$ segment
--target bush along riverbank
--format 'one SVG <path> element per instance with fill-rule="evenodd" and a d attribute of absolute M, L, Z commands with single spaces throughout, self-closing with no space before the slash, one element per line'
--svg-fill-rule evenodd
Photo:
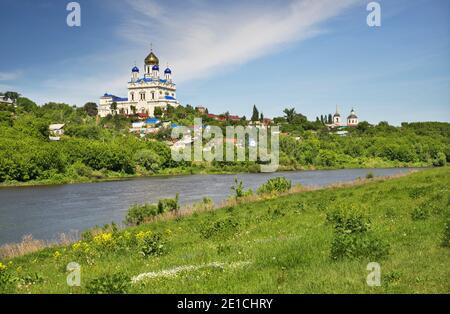
<path fill-rule="evenodd" d="M 0 292 L 5 293 L 448 293 L 450 250 L 450 193 L 450 167 L 419 171 L 409 175 L 386 179 L 379 178 L 362 180 L 356 183 L 309 191 L 299 186 L 290 187 L 290 182 L 283 178 L 274 178 L 256 191 L 244 191 L 239 181 L 235 182 L 230 199 L 218 209 L 206 197 L 202 202 L 184 210 L 179 209 L 177 199 L 162 200 L 156 205 L 137 205 L 131 208 L 128 215 L 129 223 L 136 226 L 120 230 L 114 225 L 86 232 L 80 241 L 66 245 L 46 248 L 30 254 L 2 260 L 0 266 Z M 380 265 L 381 282 L 379 286 L 369 286 L 366 281 L 368 274 L 367 265 L 373 261 Z M 77 269 L 81 269 L 80 286 L 68 286 L 67 277 L 76 274 Z"/>

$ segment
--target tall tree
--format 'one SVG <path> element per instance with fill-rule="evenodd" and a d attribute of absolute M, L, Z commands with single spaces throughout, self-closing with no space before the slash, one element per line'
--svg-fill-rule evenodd
<path fill-rule="evenodd" d="M 117 107 L 117 103 L 116 102 L 112 102 L 110 106 L 110 108 L 114 115 L 115 114 L 116 114 Z"/>
<path fill-rule="evenodd" d="M 251 121 L 258 121 L 259 117 L 259 112 L 257 108 L 256 109 L 256 105 L 253 106 L 253 111 L 251 119 Z"/>
<path fill-rule="evenodd" d="M 92 102 L 89 102 L 85 104 L 83 108 L 86 113 L 90 116 L 96 116 L 98 113 L 98 108 L 96 103 Z"/>
<path fill-rule="evenodd" d="M 292 123 L 293 122 L 296 115 L 296 111 L 295 108 L 285 108 L 283 112 L 288 123 Z"/>
<path fill-rule="evenodd" d="M 261 111 L 260 117 L 260 121 L 263 122 L 264 118 L 264 115 Z"/>
<path fill-rule="evenodd" d="M 328 117 L 328 124 L 332 124 L 333 123 L 333 119 L 331 114 L 329 114 Z"/>

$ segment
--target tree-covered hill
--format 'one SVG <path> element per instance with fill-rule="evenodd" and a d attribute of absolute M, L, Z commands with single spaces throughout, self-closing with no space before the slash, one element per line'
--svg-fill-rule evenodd
<path fill-rule="evenodd" d="M 196 173 L 258 171 L 257 162 L 218 162 L 206 163 L 174 162 L 171 158 L 170 147 L 164 142 L 170 138 L 170 128 L 161 128 L 160 132 L 141 138 L 128 132 L 132 122 L 138 120 L 138 116 L 126 117 L 119 114 L 102 118 L 96 117 L 97 109 L 95 103 L 87 103 L 83 108 L 61 103 L 48 103 L 40 107 L 29 99 L 12 92 L 4 95 L 14 103 L 0 103 L 0 184 L 37 183 L 56 183 L 79 182 L 138 175 Z M 280 170 L 366 167 L 442 166 L 450 161 L 450 124 L 433 122 L 403 124 L 398 128 L 384 122 L 374 126 L 362 121 L 357 128 L 349 128 L 347 136 L 340 136 L 328 129 L 322 121 L 309 122 L 305 116 L 286 108 L 283 117 L 275 118 L 272 125 L 279 125 L 282 132 L 280 139 Z M 231 115 L 227 112 L 221 115 L 224 119 L 216 120 L 188 105 L 157 112 L 161 119 L 182 125 L 191 126 L 195 117 L 202 117 L 205 124 L 217 125 L 223 128 L 228 125 L 247 125 L 245 118 L 235 121 L 225 118 Z M 55 143 L 49 140 L 49 125 L 55 123 L 65 123 L 65 135 Z"/>

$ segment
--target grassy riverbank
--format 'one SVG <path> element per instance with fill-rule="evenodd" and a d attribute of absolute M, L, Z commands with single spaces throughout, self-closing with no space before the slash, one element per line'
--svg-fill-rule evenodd
<path fill-rule="evenodd" d="M 170 213 L 148 224 L 119 231 L 113 228 L 71 245 L 49 248 L 10 260 L 3 260 L 0 269 L 0 291 L 4 293 L 72 293 L 118 292 L 139 293 L 449 293 L 450 269 L 450 244 L 449 205 L 450 167 L 422 171 L 393 179 L 377 179 L 312 191 L 296 188 L 290 194 L 281 196 L 248 197 L 238 201 L 231 201 L 223 208 L 212 210 L 209 204 L 199 205 L 183 216 Z M 70 287 L 66 284 L 67 264 L 75 261 L 81 265 L 81 287 Z M 369 287 L 366 283 L 368 262 L 378 262 L 381 266 L 381 287 Z"/>

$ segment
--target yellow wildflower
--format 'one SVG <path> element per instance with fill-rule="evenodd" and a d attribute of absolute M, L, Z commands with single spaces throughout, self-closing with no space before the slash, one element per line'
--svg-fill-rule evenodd
<path fill-rule="evenodd" d="M 72 247 L 73 250 L 76 251 L 80 250 L 82 246 L 81 242 L 77 242 L 73 244 Z"/>
<path fill-rule="evenodd" d="M 98 244 L 99 245 L 106 245 L 111 243 L 112 241 L 112 234 L 110 233 L 102 233 L 104 234 L 100 234 L 94 237 L 94 243 Z"/>
<path fill-rule="evenodd" d="M 0 271 L 3 271 L 7 269 L 7 266 L 0 262 Z"/>
<path fill-rule="evenodd" d="M 57 259 L 60 257 L 61 257 L 61 253 L 59 251 L 55 251 L 55 253 L 53 255 L 54 258 Z"/>
<path fill-rule="evenodd" d="M 149 229 L 148 231 L 141 231 L 136 234 L 136 236 L 135 236 L 138 241 L 141 241 L 148 237 L 149 237 L 153 234 L 152 233 Z"/>

